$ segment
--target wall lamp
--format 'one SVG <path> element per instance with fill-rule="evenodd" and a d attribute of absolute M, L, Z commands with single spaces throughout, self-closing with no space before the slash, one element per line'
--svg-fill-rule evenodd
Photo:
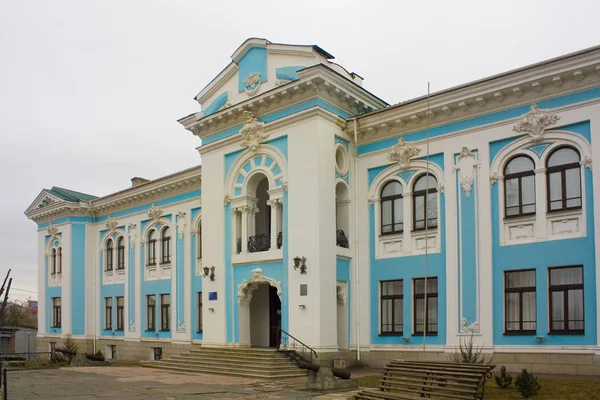
<path fill-rule="evenodd" d="M 214 308 L 210 308 L 208 309 L 210 312 L 214 312 Z"/>
<path fill-rule="evenodd" d="M 306 308 L 304 304 L 299 304 L 299 308 L 301 309 L 305 309 Z"/>
<path fill-rule="evenodd" d="M 215 280 L 215 272 L 214 274 L 215 268 L 216 267 L 212 266 L 209 268 L 208 266 L 204 266 L 203 269 L 204 275 L 202 276 L 206 277 L 204 278 L 209 277 L 211 282 Z M 210 276 L 209 274 L 210 271 Z"/>
<path fill-rule="evenodd" d="M 538 343 L 543 343 L 545 339 L 544 336 L 536 336 L 536 341 L 537 339 Z"/>
<path fill-rule="evenodd" d="M 409 343 L 411 340 L 411 338 L 409 337 L 405 337 L 407 336 L 403 337 L 402 338 L 405 343 Z"/>
<path fill-rule="evenodd" d="M 308 272 L 306 272 L 307 267 L 305 261 L 306 263 L 306 257 L 300 257 L 296 256 L 293 260 L 294 262 L 294 269 L 300 269 L 300 274 L 304 275 Z"/>

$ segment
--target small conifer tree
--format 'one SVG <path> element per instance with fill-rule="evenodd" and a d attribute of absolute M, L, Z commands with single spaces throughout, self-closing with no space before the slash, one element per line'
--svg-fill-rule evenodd
<path fill-rule="evenodd" d="M 515 385 L 521 394 L 526 398 L 536 394 L 540 387 L 537 378 L 531 373 L 524 369 L 517 377 L 515 381 Z"/>
<path fill-rule="evenodd" d="M 506 371 L 506 367 L 502 366 L 500 370 L 500 375 L 495 377 L 496 382 L 499 387 L 503 389 L 504 389 L 510 386 L 512 382 L 512 376 Z"/>

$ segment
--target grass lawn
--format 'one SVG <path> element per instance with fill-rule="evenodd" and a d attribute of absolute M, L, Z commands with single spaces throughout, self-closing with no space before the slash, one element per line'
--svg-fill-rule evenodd
<path fill-rule="evenodd" d="M 533 400 L 600 400 L 600 381 L 577 380 L 567 379 L 560 379 L 538 378 L 541 388 L 538 394 L 529 398 Z M 484 400 L 515 400 L 523 398 L 514 385 L 514 373 L 513 376 L 513 383 L 508 389 L 500 389 L 496 384 L 493 378 L 486 383 Z M 358 378 L 358 383 L 360 387 L 377 387 L 379 383 L 379 375 L 372 375 Z"/>

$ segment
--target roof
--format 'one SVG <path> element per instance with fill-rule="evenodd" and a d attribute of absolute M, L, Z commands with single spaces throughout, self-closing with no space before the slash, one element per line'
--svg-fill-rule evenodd
<path fill-rule="evenodd" d="M 59 187 L 54 186 L 50 189 L 43 189 L 51 194 L 63 200 L 71 202 L 88 201 L 94 200 L 98 198 L 97 196 L 87 194 Z"/>

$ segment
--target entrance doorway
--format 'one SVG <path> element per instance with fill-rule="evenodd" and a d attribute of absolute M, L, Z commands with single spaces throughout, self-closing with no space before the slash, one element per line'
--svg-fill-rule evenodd
<path fill-rule="evenodd" d="M 281 301 L 277 293 L 277 288 L 271 286 L 267 283 L 257 284 L 252 294 L 249 313 L 250 325 L 250 343 L 252 347 L 277 347 L 279 340 L 279 329 L 281 326 Z"/>

